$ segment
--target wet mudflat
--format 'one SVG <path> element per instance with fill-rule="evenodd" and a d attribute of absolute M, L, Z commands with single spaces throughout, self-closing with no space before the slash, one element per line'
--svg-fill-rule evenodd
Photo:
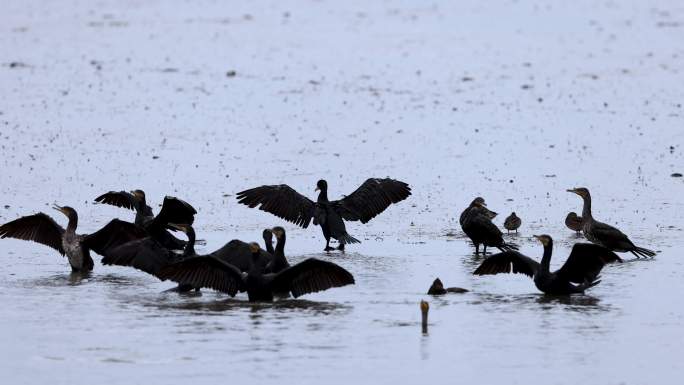
<path fill-rule="evenodd" d="M 0 370 L 13 383 L 214 383 L 224 381 L 259 383 L 414 383 L 419 381 L 496 383 L 611 384 L 680 383 L 683 365 L 684 310 L 678 298 L 684 287 L 681 214 L 684 207 L 682 169 L 683 10 L 676 2 L 554 5 L 530 1 L 493 5 L 470 2 L 456 4 L 329 2 L 200 3 L 83 4 L 11 1 L 0 17 L 0 151 L 0 223 L 41 210 L 64 222 L 51 203 L 68 204 L 79 210 L 81 233 L 97 229 L 113 217 L 132 220 L 134 213 L 92 203 L 93 198 L 108 190 L 144 188 L 154 209 L 166 193 L 186 199 L 197 208 L 196 230 L 208 244 L 197 252 L 211 252 L 231 239 L 260 240 L 261 229 L 283 224 L 288 230 L 287 254 L 291 261 L 313 256 L 334 261 L 355 274 L 356 285 L 271 304 L 248 304 L 243 294 L 233 299 L 210 291 L 189 295 L 164 292 L 173 286 L 136 271 L 97 264 L 89 277 L 70 277 L 67 262 L 45 246 L 13 240 L 0 240 Z M 562 224 L 568 211 L 581 211 L 581 200 L 564 190 L 581 185 L 591 188 L 595 218 L 618 226 L 638 244 L 660 252 L 655 259 L 605 267 L 600 284 L 585 295 L 562 299 L 541 296 L 524 276 L 472 277 L 478 262 L 458 226 L 457 215 L 474 196 L 481 194 L 499 215 L 498 224 L 513 210 L 524 220 L 519 235 L 509 235 L 528 256 L 541 257 L 541 247 L 530 236 L 545 232 L 555 238 L 554 267 L 561 265 L 577 237 Z M 347 230 L 363 242 L 343 254 L 321 254 L 324 244 L 319 228 L 299 229 L 265 213 L 235 204 L 235 192 L 262 184 L 286 183 L 313 198 L 316 180 L 326 177 L 332 199 L 351 192 L 369 176 L 390 176 L 411 183 L 414 194 L 365 225 L 350 223 Z M 435 276 L 470 293 L 433 298 L 424 295 Z M 429 336 L 420 334 L 420 299 L 431 301 Z"/>

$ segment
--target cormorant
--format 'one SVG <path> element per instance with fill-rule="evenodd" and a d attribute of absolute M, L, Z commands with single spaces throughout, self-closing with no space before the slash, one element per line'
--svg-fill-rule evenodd
<path fill-rule="evenodd" d="M 463 226 L 464 221 L 469 210 L 474 207 L 479 207 L 482 211 L 486 213 L 489 219 L 493 219 L 499 214 L 495 212 L 490 210 L 486 206 L 484 198 L 480 197 L 476 197 L 470 204 L 460 215 L 459 220 L 460 225 Z"/>
<path fill-rule="evenodd" d="M 360 243 L 360 241 L 347 233 L 344 220 L 366 223 L 386 209 L 390 204 L 399 202 L 411 195 L 411 189 L 406 183 L 388 178 L 383 179 L 369 178 L 357 190 L 342 199 L 334 201 L 328 201 L 328 186 L 325 180 L 318 180 L 316 191 L 320 191 L 317 201 L 313 201 L 286 185 L 276 185 L 262 186 L 240 192 L 236 195 L 239 203 L 268 212 L 302 227 L 306 229 L 313 218 L 314 225 L 320 225 L 326 240 L 325 251 L 335 250 L 329 246 L 331 236 L 339 241 L 339 250 L 344 250 L 345 244 L 350 243 Z"/>
<path fill-rule="evenodd" d="M 159 242 L 162 247 L 174 250 L 182 250 L 185 246 L 185 241 L 179 239 L 172 235 L 165 227 L 170 223 L 183 223 L 192 224 L 194 221 L 194 215 L 198 212 L 188 203 L 175 197 L 169 196 L 165 197 L 160 211 L 158 215 L 154 217 L 152 209 L 146 204 L 146 199 L 144 191 L 140 190 L 134 190 L 129 193 L 124 191 L 111 191 L 95 198 L 96 202 L 112 205 L 129 209 L 136 211 L 135 224 L 144 228 L 149 234 L 153 238 Z"/>
<path fill-rule="evenodd" d="M 196 287 L 209 288 L 226 293 L 233 297 L 239 291 L 247 291 L 250 302 L 261 301 L 273 302 L 274 294 L 289 293 L 296 298 L 304 294 L 321 291 L 331 288 L 354 284 L 354 278 L 347 270 L 333 263 L 310 258 L 276 273 L 265 273 L 258 265 L 254 264 L 245 275 L 237 267 L 210 256 L 198 256 L 170 265 L 162 270 L 160 274 L 161 278 L 171 280 L 180 284 Z M 250 250 L 255 261 L 260 258 L 260 249 L 258 243 L 250 243 Z"/>
<path fill-rule="evenodd" d="M 591 242 L 605 247 L 613 251 L 620 252 L 630 252 L 638 258 L 642 257 L 652 257 L 656 254 L 654 251 L 636 246 L 626 235 L 616 228 L 604 223 L 594 220 L 591 209 L 591 196 L 588 189 L 584 187 L 566 190 L 580 196 L 583 200 L 582 223 L 582 228 L 585 238 Z"/>
<path fill-rule="evenodd" d="M 578 216 L 575 212 L 569 212 L 565 219 L 565 225 L 570 229 L 576 232 L 578 236 L 582 230 L 582 217 Z"/>
<path fill-rule="evenodd" d="M 457 287 L 444 288 L 442 281 L 437 277 L 433 282 L 429 289 L 427 293 L 429 295 L 443 295 L 449 293 L 465 293 L 469 291 L 469 290 Z"/>
<path fill-rule="evenodd" d="M 503 234 L 499 229 L 489 218 L 486 210 L 481 203 L 475 203 L 475 207 L 470 208 L 466 214 L 462 228 L 465 233 L 471 240 L 475 246 L 475 254 L 479 255 L 479 248 L 480 244 L 484 245 L 483 255 L 486 251 L 487 246 L 496 247 L 502 251 L 511 250 L 517 250 L 517 244 L 503 242 Z"/>
<path fill-rule="evenodd" d="M 521 226 L 521 219 L 514 213 L 516 212 L 512 212 L 505 220 L 504 223 L 504 227 L 507 231 L 508 232 L 515 230 L 516 234 L 517 233 L 517 229 Z"/>
<path fill-rule="evenodd" d="M 101 255 L 105 255 L 107 251 L 121 244 L 146 236 L 145 232 L 133 224 L 115 219 L 98 231 L 89 235 L 76 233 L 78 222 L 77 212 L 72 208 L 67 206 L 61 207 L 56 205 L 52 207 L 69 218 L 66 230 L 58 224 L 49 216 L 41 212 L 36 214 L 19 218 L 0 226 L 0 238 L 13 238 L 38 242 L 59 251 L 62 255 L 66 255 L 73 272 L 87 272 L 93 270 L 94 264 L 90 254 L 90 249 Z"/>
<path fill-rule="evenodd" d="M 108 251 L 107 255 L 101 260 L 104 265 L 115 265 L 132 267 L 145 272 L 159 278 L 159 272 L 168 265 L 191 257 L 199 257 L 194 248 L 196 241 L 196 235 L 192 226 L 183 224 L 169 224 L 170 227 L 185 233 L 188 239 L 182 253 L 177 253 L 166 248 L 153 238 L 148 237 L 123 244 Z M 232 240 L 223 247 L 208 255 L 237 266 L 242 271 L 247 271 L 252 265 L 252 254 L 247 243 L 237 240 Z M 262 250 L 260 257 L 256 263 L 263 269 L 273 260 L 273 256 Z"/>
<path fill-rule="evenodd" d="M 541 264 L 530 258 L 516 251 L 507 251 L 493 255 L 483 261 L 481 265 L 474 271 L 473 275 L 490 275 L 502 273 L 521 273 L 533 278 L 536 287 L 544 293 L 554 295 L 567 295 L 575 293 L 582 293 L 587 289 L 599 284 L 599 274 L 605 263 L 616 262 L 621 262 L 620 258 L 613 252 L 601 246 L 587 243 L 576 243 L 565 263 L 558 271 L 550 272 L 550 263 L 553 246 L 553 240 L 549 235 L 534 236 L 542 243 L 544 250 Z"/>

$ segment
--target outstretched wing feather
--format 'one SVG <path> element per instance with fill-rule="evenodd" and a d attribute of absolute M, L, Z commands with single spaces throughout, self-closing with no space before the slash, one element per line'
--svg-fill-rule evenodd
<path fill-rule="evenodd" d="M 359 221 L 366 223 L 389 207 L 392 203 L 397 203 L 405 199 L 411 195 L 411 189 L 407 183 L 388 178 L 383 179 L 377 178 L 369 178 L 355 191 L 341 200 L 331 202 L 333 206 L 343 219 L 353 221 Z"/>
<path fill-rule="evenodd" d="M 355 282 L 353 275 L 348 271 L 340 266 L 331 262 L 319 260 L 314 258 L 309 258 L 278 273 L 273 278 L 273 287 L 275 292 L 291 292 L 295 298 L 305 294 L 326 290 L 330 288 L 354 284 Z"/>
<path fill-rule="evenodd" d="M 65 254 L 62 244 L 62 237 L 65 231 L 62 227 L 58 224 L 49 216 L 43 213 L 36 214 L 22 217 L 7 223 L 0 226 L 0 238 L 6 238 L 8 237 L 17 239 L 33 241 L 50 247 L 58 251 L 63 255 Z"/>
<path fill-rule="evenodd" d="M 270 213 L 304 228 L 308 227 L 314 214 L 315 204 L 313 201 L 299 193 L 287 185 L 269 185 L 254 188 L 237 193 L 238 202 L 252 208 L 258 207 L 259 209 Z"/>
<path fill-rule="evenodd" d="M 163 280 L 170 280 L 178 283 L 182 285 L 188 285 L 197 288 L 208 288 L 226 293 L 234 297 L 238 291 L 244 287 L 243 279 L 240 271 L 235 267 L 210 256 L 199 256 L 180 261 L 169 265 L 162 269 L 159 274 L 159 278 Z"/>
<path fill-rule="evenodd" d="M 539 263 L 528 257 L 516 251 L 505 251 L 491 256 L 484 260 L 481 264 L 473 273 L 475 275 L 490 275 L 506 273 L 524 274 L 532 278 L 539 268 Z"/>

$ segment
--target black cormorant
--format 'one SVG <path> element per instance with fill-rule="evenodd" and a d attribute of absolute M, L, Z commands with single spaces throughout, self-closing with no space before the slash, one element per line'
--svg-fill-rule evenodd
<path fill-rule="evenodd" d="M 188 203 L 175 197 L 169 196 L 165 197 L 160 211 L 158 215 L 154 217 L 152 209 L 146 204 L 146 199 L 144 191 L 140 190 L 134 190 L 129 193 L 124 191 L 111 191 L 95 198 L 96 202 L 112 205 L 129 209 L 136 211 L 135 223 L 148 231 L 149 235 L 160 243 L 164 248 L 176 250 L 182 250 L 185 246 L 185 241 L 179 239 L 172 235 L 165 227 L 170 223 L 183 223 L 192 224 L 194 221 L 194 215 L 198 212 Z"/>
<path fill-rule="evenodd" d="M 66 255 L 73 272 L 87 272 L 93 270 L 94 264 L 90 254 L 90 249 L 103 256 L 109 250 L 121 244 L 147 236 L 146 232 L 133 224 L 115 219 L 98 231 L 89 235 L 76 233 L 78 222 L 77 212 L 73 208 L 66 206 L 62 207 L 55 205 L 54 208 L 68 217 L 68 224 L 66 230 L 58 224 L 49 216 L 41 212 L 36 214 L 19 218 L 0 226 L 0 238 L 13 238 L 38 242 L 59 251 L 62 255 Z"/>
<path fill-rule="evenodd" d="M 313 218 L 314 225 L 320 225 L 326 240 L 325 251 L 333 250 L 329 244 L 331 237 L 339 241 L 339 249 L 344 251 L 344 244 L 361 242 L 347 233 L 344 220 L 366 223 L 386 209 L 390 204 L 399 202 L 411 195 L 411 189 L 406 183 L 391 179 L 369 178 L 357 190 L 342 199 L 329 202 L 327 181 L 323 180 L 318 180 L 316 190 L 320 192 L 316 202 L 302 195 L 287 185 L 272 185 L 258 187 L 243 191 L 236 195 L 239 202 L 252 208 L 256 207 L 300 226 L 306 229 Z"/>
<path fill-rule="evenodd" d="M 473 274 L 478 275 L 490 275 L 502 273 L 521 273 L 533 278 L 536 287 L 544 293 L 554 295 L 565 295 L 583 292 L 587 289 L 599 283 L 598 276 L 605 263 L 621 262 L 620 258 L 613 252 L 601 246 L 587 243 L 576 243 L 565 263 L 558 271 L 550 272 L 550 262 L 552 254 L 553 244 L 552 238 L 547 235 L 535 236 L 542 244 L 545 249 L 540 263 L 516 251 L 507 251 L 493 255 L 483 261 Z"/>
<path fill-rule="evenodd" d="M 578 236 L 582 230 L 582 217 L 578 216 L 575 212 L 569 212 L 565 219 L 565 225 L 570 229 L 576 232 Z"/>
<path fill-rule="evenodd" d="M 339 287 L 355 283 L 352 274 L 340 266 L 330 262 L 310 258 L 276 273 L 266 273 L 255 263 L 246 274 L 242 272 L 236 267 L 211 256 L 200 257 L 187 259 L 164 268 L 161 273 L 161 278 L 171 280 L 180 284 L 198 287 L 209 288 L 235 296 L 238 291 L 247 291 L 249 301 L 273 301 L 274 294 L 289 293 L 296 298 L 304 294 L 321 291 L 334 287 Z M 260 249 L 258 243 L 250 243 L 250 250 L 255 261 L 260 258 Z"/>
<path fill-rule="evenodd" d="M 455 287 L 444 288 L 442 281 L 437 277 L 433 282 L 429 289 L 427 293 L 429 295 L 441 295 L 449 293 L 465 293 L 469 291 L 463 288 Z"/>
<path fill-rule="evenodd" d="M 636 246 L 626 235 L 616 228 L 607 224 L 594 220 L 591 209 L 591 196 L 588 189 L 584 187 L 566 190 L 580 196 L 583 200 L 582 223 L 582 228 L 585 238 L 591 242 L 605 247 L 613 251 L 620 252 L 630 252 L 638 258 L 643 257 L 652 257 L 656 254 L 654 251 Z"/>
<path fill-rule="evenodd" d="M 462 227 L 468 211 L 472 208 L 477 207 L 489 217 L 489 219 L 493 219 L 499 214 L 495 212 L 490 210 L 486 206 L 484 198 L 480 197 L 476 197 L 470 204 L 460 215 L 459 219 L 459 223 Z"/>
<path fill-rule="evenodd" d="M 504 228 L 509 232 L 514 230 L 517 234 L 517 230 L 521 225 L 521 219 L 517 216 L 515 212 L 513 212 L 505 219 L 504 224 Z"/>
<path fill-rule="evenodd" d="M 503 239 L 503 234 L 496 225 L 492 223 L 485 208 L 480 203 L 476 203 L 475 206 L 469 209 L 466 214 L 462 228 L 465 233 L 471 240 L 475 246 L 475 254 L 479 255 L 479 248 L 480 244 L 484 245 L 483 254 L 486 254 L 486 249 L 488 246 L 495 247 L 503 251 L 508 250 L 517 250 L 517 245 L 510 243 L 506 243 Z"/>

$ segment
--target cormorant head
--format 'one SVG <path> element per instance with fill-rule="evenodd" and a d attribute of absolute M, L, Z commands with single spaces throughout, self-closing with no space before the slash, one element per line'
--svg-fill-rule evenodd
<path fill-rule="evenodd" d="M 516 213 L 514 212 L 512 212 L 510 216 L 513 217 L 517 217 Z"/>
<path fill-rule="evenodd" d="M 546 234 L 542 235 L 534 235 L 534 239 L 535 238 L 541 242 L 544 247 L 548 246 L 552 244 L 552 238 L 548 235 L 544 235 Z"/>
<path fill-rule="evenodd" d="M 272 239 L 273 235 L 272 231 L 269 229 L 264 229 L 262 234 L 264 241 L 268 244 L 272 243 Z"/>
<path fill-rule="evenodd" d="M 438 278 L 436 278 L 433 282 L 429 289 L 427 294 L 430 295 L 439 295 L 446 294 L 446 290 L 444 289 L 442 281 Z"/>
<path fill-rule="evenodd" d="M 569 214 L 568 212 L 567 218 L 572 219 L 574 219 L 578 218 L 577 214 L 574 212 L 570 212 Z"/>
<path fill-rule="evenodd" d="M 477 205 L 486 207 L 485 201 L 484 198 L 480 197 L 477 197 L 472 201 L 470 206 L 475 206 Z"/>
<path fill-rule="evenodd" d="M 429 310 L 429 303 L 423 300 L 421 300 L 420 306 L 422 314 L 427 314 Z"/>
<path fill-rule="evenodd" d="M 140 190 L 141 189 L 138 189 L 131 191 L 131 193 L 137 200 L 144 201 L 145 199 L 145 195 L 144 191 Z"/>
<path fill-rule="evenodd" d="M 249 245 L 250 251 L 253 254 L 258 254 L 260 250 L 259 244 L 255 242 L 251 242 Z"/>
<path fill-rule="evenodd" d="M 577 187 L 579 188 L 569 189 L 566 191 L 574 193 L 576 194 L 583 198 L 586 198 L 590 196 L 589 190 L 587 188 L 581 187 Z"/>
<path fill-rule="evenodd" d="M 316 191 L 327 191 L 327 183 L 326 181 L 321 179 L 317 182 L 317 186 L 315 190 Z"/>
<path fill-rule="evenodd" d="M 56 210 L 62 213 L 70 219 L 74 219 L 77 218 L 77 214 L 76 210 L 68 206 L 59 206 L 55 204 L 53 207 Z"/>
<path fill-rule="evenodd" d="M 271 229 L 272 233 L 276 236 L 277 239 L 281 239 L 285 234 L 285 232 L 284 228 L 278 226 Z"/>

